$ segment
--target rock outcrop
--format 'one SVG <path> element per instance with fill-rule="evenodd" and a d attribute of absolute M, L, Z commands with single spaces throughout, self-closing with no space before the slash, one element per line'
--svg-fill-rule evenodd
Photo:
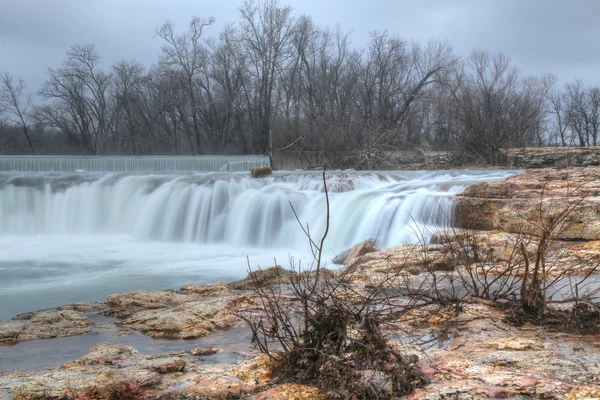
<path fill-rule="evenodd" d="M 236 321 L 235 310 L 244 306 L 254 305 L 254 301 L 250 297 L 229 296 L 207 300 L 187 302 L 174 307 L 147 310 L 138 312 L 118 324 L 144 333 L 155 338 L 184 339 L 193 339 L 209 335 L 214 329 L 225 329 L 233 327 Z"/>
<path fill-rule="evenodd" d="M 56 311 L 43 311 L 35 313 L 27 313 L 8 321 L 0 321 L 0 345 L 18 343 L 16 342 L 43 339 L 80 335 L 86 333 L 90 330 L 91 323 L 85 315 L 81 312 L 73 310 L 58 310 Z"/>
<path fill-rule="evenodd" d="M 512 233 L 525 231 L 539 235 L 539 225 L 550 218 L 561 218 L 562 221 L 554 232 L 557 238 L 569 240 L 600 240 L 600 167 L 588 167 L 563 170 L 547 169 L 529 170 L 521 174 L 512 176 L 502 181 L 480 183 L 469 186 L 456 200 L 458 204 L 456 224 L 467 229 L 484 230 L 499 230 Z"/>
<path fill-rule="evenodd" d="M 402 332 L 410 332 L 412 340 L 404 339 L 395 346 L 408 354 L 421 354 L 422 348 L 418 340 L 421 336 L 427 348 L 427 357 L 420 357 L 423 376 L 430 384 L 416 390 L 409 398 L 424 399 L 459 398 L 469 399 L 486 398 L 548 398 L 581 400 L 598 397 L 600 384 L 600 367 L 597 356 L 600 343 L 599 335 L 581 336 L 557 333 L 530 324 L 519 328 L 503 322 L 503 313 L 496 308 L 476 303 L 465 303 L 460 313 L 449 312 L 442 320 L 432 318 L 427 309 L 416 309 L 410 319 L 411 329 L 401 319 L 395 323 Z M 221 364 L 198 364 L 198 357 L 186 353 L 146 356 L 130 347 L 114 343 L 102 343 L 95 346 L 83 357 L 48 371 L 0 374 L 0 399 L 6 393 L 12 393 L 15 400 L 60 399 L 158 398 L 167 399 L 201 398 L 222 399 L 234 398 L 267 399 L 315 399 L 326 398 L 326 394 L 311 386 L 273 382 L 272 372 L 278 368 L 264 355 L 235 363 Z M 446 338 L 439 346 L 430 347 L 431 340 L 442 329 Z"/>
<path fill-rule="evenodd" d="M 600 147 L 543 147 L 539 148 L 516 148 L 504 150 L 505 155 L 508 161 L 509 167 L 521 169 L 558 167 L 556 168 L 577 167 L 600 166 Z"/>

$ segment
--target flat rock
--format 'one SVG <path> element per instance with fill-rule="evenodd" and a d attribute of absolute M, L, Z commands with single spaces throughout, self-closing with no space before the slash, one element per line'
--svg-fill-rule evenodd
<path fill-rule="evenodd" d="M 327 399 L 326 395 L 322 394 L 318 388 L 311 386 L 296 384 L 282 384 L 253 395 L 248 398 L 250 400 L 277 400 L 300 399 L 312 399 L 316 400 Z"/>
<path fill-rule="evenodd" d="M 255 302 L 247 296 L 231 296 L 184 303 L 175 307 L 141 311 L 136 313 L 126 320 L 119 322 L 120 325 L 135 329 L 155 338 L 188 339 L 193 339 L 209 335 L 212 330 L 231 328 L 236 321 L 235 310 L 246 305 L 251 305 Z"/>
<path fill-rule="evenodd" d="M 13 344 L 17 342 L 71 336 L 81 335 L 89 332 L 92 324 L 84 314 L 78 311 L 72 310 L 59 310 L 55 311 L 44 311 L 33 313 L 21 314 L 20 319 L 5 321 L 0 321 L 0 345 L 5 344 Z"/>
<path fill-rule="evenodd" d="M 109 308 L 107 314 L 121 318 L 125 318 L 143 310 L 149 310 L 167 308 L 180 304 L 191 301 L 197 297 L 178 293 L 172 290 L 156 291 L 148 291 L 140 290 L 135 292 L 108 295 L 106 302 Z"/>
<path fill-rule="evenodd" d="M 178 358 L 161 356 L 157 357 L 143 356 L 133 348 L 114 343 L 102 343 L 93 347 L 85 356 L 45 373 L 39 374 L 22 374 L 16 383 L 13 391 L 14 399 L 58 399 L 67 398 L 82 399 L 96 398 L 100 399 L 117 398 L 145 398 L 145 391 L 155 388 L 163 381 L 163 376 L 181 373 L 186 365 L 185 360 Z"/>
<path fill-rule="evenodd" d="M 559 216 L 564 210 L 573 209 L 563 216 L 559 229 L 555 229 L 555 236 L 560 239 L 571 240 L 600 240 L 600 167 L 588 167 L 558 170 L 550 169 L 529 170 L 521 174 L 512 176 L 501 181 L 479 183 L 469 186 L 457 199 L 457 224 L 467 229 L 500 230 L 507 232 L 516 233 L 523 231 L 539 235 L 540 219 L 554 215 Z"/>
<path fill-rule="evenodd" d="M 282 284 L 290 283 L 290 271 L 285 269 L 279 265 L 267 268 L 251 271 L 247 277 L 241 280 L 233 282 L 228 284 L 229 287 L 238 290 L 252 290 L 258 285 L 262 287 L 267 287 Z"/>

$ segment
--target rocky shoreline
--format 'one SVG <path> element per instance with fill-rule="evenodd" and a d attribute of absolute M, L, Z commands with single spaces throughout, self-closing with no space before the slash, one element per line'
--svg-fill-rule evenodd
<path fill-rule="evenodd" d="M 239 282 L 204 285 L 187 285 L 177 290 L 143 291 L 110 295 L 105 302 L 71 304 L 56 309 L 22 314 L 0 324 L 0 366 L 27 347 L 35 348 L 59 339 L 64 349 L 77 338 L 103 341 L 81 350 L 82 354 L 35 370 L 0 370 L 0 399 L 103 399 L 107 398 L 200 399 L 250 398 L 254 399 L 327 398 L 315 387 L 277 381 L 272 373 L 276 366 L 250 346 L 250 331 L 237 316 L 242 311 L 260 308 L 260 298 L 251 290 L 253 281 L 268 285 L 287 281 L 287 274 L 279 267 L 273 267 Z M 396 347 L 419 357 L 422 373 L 428 383 L 408 397 L 416 399 L 477 399 L 481 398 L 546 399 L 591 399 L 600 397 L 600 334 L 565 333 L 550 326 L 526 322 L 519 326 L 507 320 L 510 311 L 490 301 L 464 297 L 459 311 L 417 310 L 411 316 L 398 319 L 389 333 Z M 546 207 L 564 207 L 580 196 L 555 241 L 548 247 L 548 261 L 557 267 L 551 271 L 559 277 L 591 273 L 596 285 L 600 284 L 597 272 L 585 270 L 600 259 L 600 168 L 590 167 L 566 171 L 548 170 L 528 171 L 500 182 L 472 185 L 458 199 L 458 219 L 464 227 L 475 232 L 486 249 L 490 249 L 490 271 L 506 262 L 512 235 L 523 230 L 521 221 Z M 352 249 L 340 271 L 354 268 L 353 283 L 367 287 L 380 280 L 393 263 L 402 263 L 405 273 L 416 278 L 425 271 L 451 271 L 457 267 L 446 235 L 433 244 L 398 246 L 380 251 L 367 242 Z M 148 343 L 167 344 L 152 351 L 141 351 L 139 338 L 153 338 Z"/>

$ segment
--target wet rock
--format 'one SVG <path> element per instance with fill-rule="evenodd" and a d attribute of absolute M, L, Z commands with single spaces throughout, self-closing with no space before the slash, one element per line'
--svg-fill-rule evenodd
<path fill-rule="evenodd" d="M 213 284 L 199 285 L 186 285 L 181 288 L 177 291 L 183 294 L 191 294 L 191 295 L 204 297 L 205 296 L 221 296 L 225 294 L 231 293 L 231 289 L 229 285 L 221 282 L 218 282 Z"/>
<path fill-rule="evenodd" d="M 60 310 L 58 311 L 49 311 L 41 312 L 32 317 L 25 325 L 18 338 L 21 341 L 80 335 L 86 333 L 90 330 L 91 323 L 83 313 L 72 310 Z"/>
<path fill-rule="evenodd" d="M 346 261 L 352 252 L 354 248 L 355 247 L 348 249 L 338 254 L 333 260 L 333 264 L 338 265 L 344 265 Z M 375 238 L 371 238 L 362 243 L 369 244 L 373 247 L 375 246 L 376 240 Z"/>
<path fill-rule="evenodd" d="M 196 348 L 192 350 L 191 349 L 191 354 L 195 356 L 208 356 L 213 355 L 223 350 L 224 349 L 222 349 L 218 347 L 211 347 L 207 348 Z"/>
<path fill-rule="evenodd" d="M 266 269 L 260 269 L 250 272 L 248 276 L 242 280 L 236 281 L 228 284 L 229 287 L 238 290 L 253 290 L 257 284 L 263 287 L 267 287 L 280 284 L 285 284 L 290 283 L 290 271 L 289 271 L 282 267 L 277 265 Z"/>
<path fill-rule="evenodd" d="M 244 296 L 232 296 L 199 301 L 184 303 L 175 307 L 143 311 L 138 312 L 118 324 L 129 327 L 156 338 L 187 339 L 193 339 L 209 335 L 212 330 L 229 328 L 233 326 L 236 320 L 234 310 L 254 304 L 253 300 Z"/>
<path fill-rule="evenodd" d="M 57 311 L 45 311 L 34 313 L 23 314 L 20 320 L 0 321 L 0 345 L 5 344 L 11 344 L 24 341 L 81 335 L 89 332 L 91 323 L 83 313 L 72 310 L 59 310 Z"/>
<path fill-rule="evenodd" d="M 0 345 L 13 344 L 18 342 L 18 337 L 25 325 L 25 321 L 8 320 L 10 321 L 0 321 Z"/>
<path fill-rule="evenodd" d="M 133 348 L 114 343 L 102 343 L 95 346 L 84 356 L 46 373 L 25 375 L 14 387 L 14 399 L 60 399 L 64 398 L 81 399 L 101 399 L 124 398 L 133 399 L 146 398 L 146 391 L 157 389 L 157 385 L 161 384 L 164 377 L 180 374 L 184 371 L 186 364 L 184 359 L 160 356 L 151 357 L 142 355 Z"/>
<path fill-rule="evenodd" d="M 254 178 L 258 178 L 270 175 L 273 173 L 272 169 L 269 165 L 264 167 L 260 167 L 254 168 L 251 171 L 251 176 Z"/>
<path fill-rule="evenodd" d="M 425 271 L 452 271 L 456 265 L 447 248 L 442 245 L 420 245 L 410 244 L 398 246 L 382 250 L 375 250 L 367 244 L 361 244 L 355 248 L 338 274 L 340 276 L 351 276 L 353 280 L 362 281 L 368 284 L 375 284 L 391 274 L 402 275 L 415 275 Z"/>
<path fill-rule="evenodd" d="M 166 308 L 186 302 L 194 300 L 196 297 L 178 293 L 172 290 L 156 291 L 146 291 L 140 290 L 134 292 L 119 294 L 115 294 L 107 296 L 107 304 L 109 308 L 107 314 L 121 318 L 126 318 L 142 310 L 150 310 Z"/>
<path fill-rule="evenodd" d="M 373 243 L 369 241 L 365 241 L 353 247 L 346 258 L 344 265 L 343 270 L 352 270 L 359 264 L 361 264 L 365 256 L 365 255 L 378 251 Z"/>
<path fill-rule="evenodd" d="M 126 362 L 130 362 L 134 360 L 140 360 L 144 358 L 143 355 L 133 348 L 115 343 L 101 343 L 90 349 L 88 353 L 79 359 L 66 364 L 67 366 L 80 365 L 114 365 L 121 366 Z"/>

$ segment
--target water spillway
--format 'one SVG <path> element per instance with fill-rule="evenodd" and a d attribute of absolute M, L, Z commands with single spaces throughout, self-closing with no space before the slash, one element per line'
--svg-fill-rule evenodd
<path fill-rule="evenodd" d="M 126 172 L 193 171 L 247 171 L 253 168 L 271 164 L 268 156 L 0 156 L 0 171 L 39 171 L 43 172 L 54 171 L 79 171 Z"/>
<path fill-rule="evenodd" d="M 307 239 L 298 224 L 292 208 L 314 237 L 319 238 L 326 225 L 326 205 L 321 172 L 277 172 L 266 178 L 252 179 L 249 172 L 0 172 L 0 275 L 0 320 L 18 313 L 78 301 L 102 300 L 107 294 L 140 289 L 152 290 L 180 286 L 187 283 L 201 283 L 239 279 L 246 275 L 249 261 L 251 266 L 289 265 L 289 259 L 310 261 L 311 257 Z M 338 253 L 363 240 L 377 236 L 379 247 L 385 247 L 422 240 L 437 229 L 451 224 L 454 207 L 452 197 L 472 183 L 502 179 L 511 173 L 504 171 L 459 171 L 373 172 L 331 171 L 326 173 L 330 199 L 330 231 L 324 247 L 325 259 L 330 260 Z"/>

